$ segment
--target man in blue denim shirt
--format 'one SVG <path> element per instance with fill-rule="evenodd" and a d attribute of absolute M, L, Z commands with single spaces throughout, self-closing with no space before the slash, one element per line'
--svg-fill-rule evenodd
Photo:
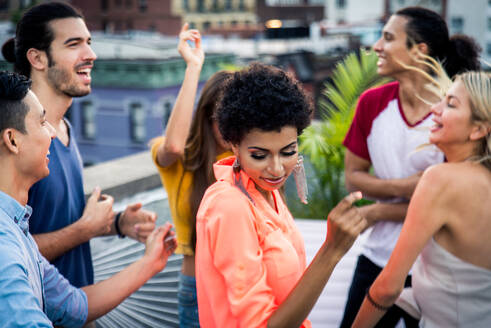
<path fill-rule="evenodd" d="M 175 239 L 164 243 L 164 238 L 171 233 L 169 224 L 154 231 L 147 239 L 145 256 L 109 279 L 80 289 L 74 287 L 40 254 L 37 246 L 28 230 L 32 210 L 27 204 L 29 188 L 37 181 L 48 175 L 49 151 L 51 141 L 55 136 L 55 130 L 46 120 L 45 111 L 30 88 L 30 80 L 17 74 L 0 72 L 0 264 L 0 326 L 5 327 L 52 327 L 52 324 L 67 327 L 80 327 L 111 310 L 154 275 L 162 270 L 175 247 Z"/>

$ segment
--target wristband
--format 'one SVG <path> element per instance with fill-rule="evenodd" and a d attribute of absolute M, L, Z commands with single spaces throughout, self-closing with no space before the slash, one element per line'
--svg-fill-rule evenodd
<path fill-rule="evenodd" d="M 119 227 L 119 221 L 121 217 L 123 212 L 118 212 L 116 215 L 114 222 L 116 232 L 119 238 L 124 238 L 125 236 L 121 231 Z"/>

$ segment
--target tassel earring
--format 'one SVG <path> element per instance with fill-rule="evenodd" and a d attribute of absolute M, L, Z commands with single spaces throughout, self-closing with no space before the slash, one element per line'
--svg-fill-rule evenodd
<path fill-rule="evenodd" d="M 239 173 L 241 168 L 240 167 L 240 163 L 238 157 L 236 157 L 232 167 L 233 167 L 233 172 L 235 173 Z"/>
<path fill-rule="evenodd" d="M 297 162 L 293 170 L 293 174 L 296 185 L 298 197 L 302 203 L 307 204 L 308 189 L 305 171 L 304 165 L 303 156 L 299 155 Z"/>

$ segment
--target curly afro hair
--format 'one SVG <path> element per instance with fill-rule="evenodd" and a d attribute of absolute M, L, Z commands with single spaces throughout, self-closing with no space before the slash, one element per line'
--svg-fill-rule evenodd
<path fill-rule="evenodd" d="M 222 99 L 218 107 L 216 117 L 218 121 L 220 131 L 225 141 L 236 145 L 240 143 L 245 135 L 253 129 L 259 129 L 265 131 L 280 131 L 283 126 L 295 126 L 299 135 L 310 123 L 312 111 L 310 103 L 298 83 L 283 71 L 277 68 L 257 63 L 247 68 L 235 73 L 225 87 Z"/>

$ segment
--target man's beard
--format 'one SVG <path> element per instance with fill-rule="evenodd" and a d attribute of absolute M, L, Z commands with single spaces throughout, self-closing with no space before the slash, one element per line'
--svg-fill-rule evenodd
<path fill-rule="evenodd" d="M 91 91 L 90 85 L 85 88 L 81 88 L 77 86 L 75 82 L 71 81 L 72 74 L 65 69 L 56 67 L 56 63 L 51 59 L 47 59 L 49 60 L 48 67 L 48 80 L 51 85 L 58 91 L 70 97 L 82 97 L 88 95 Z"/>

